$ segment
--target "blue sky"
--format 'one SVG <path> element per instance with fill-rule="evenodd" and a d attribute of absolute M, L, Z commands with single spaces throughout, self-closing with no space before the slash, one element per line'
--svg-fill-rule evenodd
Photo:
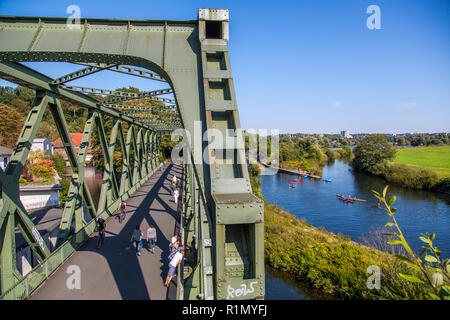
<path fill-rule="evenodd" d="M 0 0 L 0 14 L 10 15 L 67 17 L 66 8 L 73 4 L 80 6 L 82 17 L 111 18 L 191 20 L 197 18 L 197 7 L 230 8 L 230 56 L 242 128 L 256 128 L 278 129 L 283 132 L 330 133 L 348 130 L 352 133 L 365 132 L 450 132 L 450 1 L 438 0 L 405 1 L 401 0 L 379 1 L 348 0 L 336 1 L 317 0 L 303 1 L 159 1 L 152 0 L 134 1 L 90 1 L 72 0 L 68 1 L 28 0 L 16 1 Z M 369 30 L 366 26 L 367 15 L 366 10 L 369 5 L 379 5 L 381 12 L 381 30 Z M 45 72 L 51 76 L 62 75 L 67 66 L 62 65 L 55 75 L 55 69 Z M 119 83 L 111 76 L 110 88 Z"/>

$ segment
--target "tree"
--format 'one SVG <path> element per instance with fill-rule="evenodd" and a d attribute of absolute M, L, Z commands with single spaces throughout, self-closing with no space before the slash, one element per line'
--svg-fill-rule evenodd
<path fill-rule="evenodd" d="M 14 148 L 23 126 L 24 122 L 24 117 L 13 108 L 4 104 L 0 104 L 0 145 L 13 149 Z"/>
<path fill-rule="evenodd" d="M 370 135 L 365 138 L 355 147 L 353 152 L 355 157 L 353 163 L 355 169 L 371 174 L 380 175 L 386 171 L 388 161 L 393 160 L 395 156 L 395 150 L 387 140 L 385 136 L 378 134 Z"/>

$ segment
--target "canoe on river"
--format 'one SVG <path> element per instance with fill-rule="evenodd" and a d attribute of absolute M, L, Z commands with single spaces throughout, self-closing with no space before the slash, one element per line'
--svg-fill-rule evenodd
<path fill-rule="evenodd" d="M 288 180 L 288 182 L 304 182 L 304 180 Z"/>
<path fill-rule="evenodd" d="M 337 195 L 341 200 L 348 201 L 353 201 L 364 202 L 367 200 L 355 198 L 346 197 L 342 195 Z"/>

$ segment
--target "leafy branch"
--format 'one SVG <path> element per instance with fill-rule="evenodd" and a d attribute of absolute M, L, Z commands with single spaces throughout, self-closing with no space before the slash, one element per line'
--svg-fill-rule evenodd
<path fill-rule="evenodd" d="M 392 222 L 387 222 L 384 226 L 391 227 L 395 227 L 395 232 L 383 233 L 383 235 L 392 236 L 397 240 L 388 241 L 388 245 L 402 245 L 405 249 L 409 256 L 396 255 L 397 258 L 413 269 L 417 271 L 416 275 L 399 273 L 399 276 L 411 282 L 422 284 L 428 291 L 427 296 L 431 299 L 435 299 L 450 300 L 450 259 L 445 259 L 441 261 L 440 254 L 440 250 L 432 243 L 435 238 L 434 232 L 430 235 L 427 231 L 426 236 L 420 236 L 419 239 L 427 245 L 422 247 L 422 251 L 419 255 L 415 255 L 405 238 L 399 226 L 395 216 L 397 209 L 391 206 L 396 202 L 396 196 L 391 196 L 387 202 L 386 195 L 388 187 L 387 185 L 381 194 L 373 190 L 374 196 L 384 204 L 387 214 L 392 218 Z"/>

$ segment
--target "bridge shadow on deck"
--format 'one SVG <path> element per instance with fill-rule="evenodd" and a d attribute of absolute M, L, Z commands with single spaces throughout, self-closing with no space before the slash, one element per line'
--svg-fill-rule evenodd
<path fill-rule="evenodd" d="M 170 165 L 162 171 L 158 171 L 138 190 L 127 200 L 127 216 L 121 225 L 115 215 L 107 220 L 105 243 L 97 249 L 98 237 L 97 232 L 71 257 L 66 261 L 60 269 L 53 274 L 47 282 L 32 295 L 30 299 L 120 299 L 131 300 L 154 299 L 175 299 L 176 291 L 173 282 L 169 289 L 163 286 L 168 270 L 169 243 L 177 224 L 178 215 L 169 186 L 172 180 L 173 173 L 180 179 L 182 172 L 181 166 Z M 81 290 L 69 290 L 66 286 L 67 279 L 70 275 L 65 273 L 68 265 L 79 265 L 81 272 Z M 134 244 L 130 240 L 136 225 L 140 225 L 143 236 L 143 247 L 141 251 L 141 256 L 136 256 Z M 154 254 L 147 247 L 146 236 L 147 228 L 151 224 L 155 225 L 157 232 L 157 241 Z"/>

